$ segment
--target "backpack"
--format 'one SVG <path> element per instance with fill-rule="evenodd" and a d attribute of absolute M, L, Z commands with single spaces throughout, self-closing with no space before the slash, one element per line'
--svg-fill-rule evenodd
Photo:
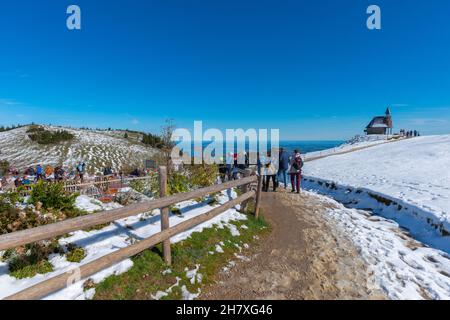
<path fill-rule="evenodd" d="M 303 161 L 301 157 L 296 157 L 294 163 L 292 165 L 295 170 L 300 170 L 303 166 Z"/>

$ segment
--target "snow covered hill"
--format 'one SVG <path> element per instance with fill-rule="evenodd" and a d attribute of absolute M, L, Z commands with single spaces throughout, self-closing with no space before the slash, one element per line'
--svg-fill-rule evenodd
<path fill-rule="evenodd" d="M 75 136 L 74 140 L 60 143 L 56 145 L 40 145 L 34 142 L 29 138 L 27 133 L 28 127 L 22 127 L 10 131 L 0 132 L 0 160 L 7 160 L 11 165 L 20 169 L 39 164 L 62 165 L 69 167 L 73 167 L 78 161 L 84 161 L 87 165 L 88 172 L 97 173 L 101 171 L 104 166 L 111 166 L 115 170 L 120 170 L 125 165 L 129 167 L 137 166 L 142 167 L 145 159 L 151 159 L 157 150 L 141 144 L 139 134 L 128 133 L 129 138 L 125 139 L 123 131 L 104 131 L 64 128 Z M 62 129 L 62 128 L 50 126 L 43 126 L 45 129 L 53 131 Z"/>
<path fill-rule="evenodd" d="M 419 240 L 450 253 L 450 134 L 439 136 L 425 136 L 379 145 L 366 149 L 307 162 L 304 168 L 305 182 L 306 187 L 332 196 L 347 205 L 362 209 L 370 208 L 376 213 L 397 221 L 402 226 L 407 228 Z"/>
<path fill-rule="evenodd" d="M 303 157 L 307 161 L 316 159 L 332 155 L 340 154 L 354 151 L 378 145 L 397 141 L 391 139 L 403 139 L 400 137 L 393 138 L 392 136 L 382 135 L 368 135 L 362 136 L 358 135 L 341 145 L 334 148 L 306 153 Z"/>

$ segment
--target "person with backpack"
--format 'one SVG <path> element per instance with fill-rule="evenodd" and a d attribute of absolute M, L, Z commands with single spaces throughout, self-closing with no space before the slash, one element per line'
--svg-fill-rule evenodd
<path fill-rule="evenodd" d="M 84 180 L 84 175 L 85 163 L 81 163 L 81 161 L 77 166 L 77 168 L 76 169 L 81 181 L 82 184 Z"/>
<path fill-rule="evenodd" d="M 35 177 L 36 175 L 36 173 L 33 167 L 30 167 L 24 172 L 30 176 Z"/>
<path fill-rule="evenodd" d="M 283 149 L 285 148 L 280 148 L 279 155 L 279 162 L 278 177 L 278 181 L 282 180 L 284 184 L 284 188 L 287 189 L 287 185 L 288 183 L 287 178 L 287 174 L 289 167 L 289 157 L 288 153 Z"/>
<path fill-rule="evenodd" d="M 23 183 L 20 183 L 24 186 L 30 186 L 31 182 L 28 176 L 29 175 L 24 175 L 24 176 L 21 182 Z"/>
<path fill-rule="evenodd" d="M 54 177 L 54 169 L 51 165 L 47 165 L 44 171 L 44 175 L 46 180 L 49 181 Z"/>
<path fill-rule="evenodd" d="M 301 183 L 301 170 L 303 166 L 303 160 L 299 151 L 295 150 L 291 158 L 291 166 L 289 172 L 291 180 L 292 192 L 300 193 Z"/>
<path fill-rule="evenodd" d="M 63 166 L 59 166 L 55 168 L 54 176 L 56 181 L 60 181 L 64 180 L 65 171 L 64 170 L 62 167 Z"/>
<path fill-rule="evenodd" d="M 40 163 L 39 165 L 38 163 L 36 170 L 36 180 L 41 180 L 43 177 L 43 168 Z"/>
<path fill-rule="evenodd" d="M 21 176 L 16 175 L 14 180 L 14 184 L 16 188 L 20 187 L 22 185 L 22 181 L 20 177 Z"/>

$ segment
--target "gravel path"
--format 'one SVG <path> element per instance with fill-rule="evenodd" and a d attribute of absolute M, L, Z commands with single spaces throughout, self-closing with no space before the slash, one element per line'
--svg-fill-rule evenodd
<path fill-rule="evenodd" d="M 260 245 L 250 249 L 246 254 L 249 261 L 238 260 L 235 267 L 226 273 L 221 273 L 216 284 L 206 288 L 200 299 L 340 299 L 384 299 L 385 295 L 368 281 L 369 276 L 364 263 L 354 246 L 340 234 L 338 230 L 328 225 L 322 214 L 326 207 L 317 199 L 306 194 L 294 194 L 281 191 L 264 193 L 262 199 L 262 212 L 267 221 L 272 225 L 273 229 L 270 235 L 262 241 Z"/>

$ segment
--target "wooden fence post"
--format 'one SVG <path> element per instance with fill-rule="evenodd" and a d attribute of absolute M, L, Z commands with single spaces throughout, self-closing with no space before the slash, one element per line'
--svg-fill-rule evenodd
<path fill-rule="evenodd" d="M 242 190 L 243 195 L 244 194 L 250 191 L 250 184 L 245 184 L 247 185 L 243 185 L 241 190 Z M 247 200 L 241 203 L 241 210 L 242 212 L 246 212 L 246 208 L 248 204 L 248 200 Z M 244 170 L 244 175 L 243 173 L 244 178 L 249 177 L 251 174 L 252 170 L 247 168 L 247 169 Z"/>
<path fill-rule="evenodd" d="M 257 186 L 256 194 L 255 207 L 255 211 L 254 213 L 256 218 L 259 218 L 260 202 L 262 190 L 262 181 L 263 177 L 262 175 L 258 175 Z"/>
<path fill-rule="evenodd" d="M 159 166 L 159 194 L 160 198 L 167 196 L 167 168 L 164 166 Z M 160 209 L 161 215 L 160 217 L 161 221 L 161 229 L 162 231 L 170 227 L 169 222 L 169 207 L 165 207 Z M 163 254 L 164 260 L 167 265 L 171 265 L 171 257 L 170 238 L 163 241 Z"/>

